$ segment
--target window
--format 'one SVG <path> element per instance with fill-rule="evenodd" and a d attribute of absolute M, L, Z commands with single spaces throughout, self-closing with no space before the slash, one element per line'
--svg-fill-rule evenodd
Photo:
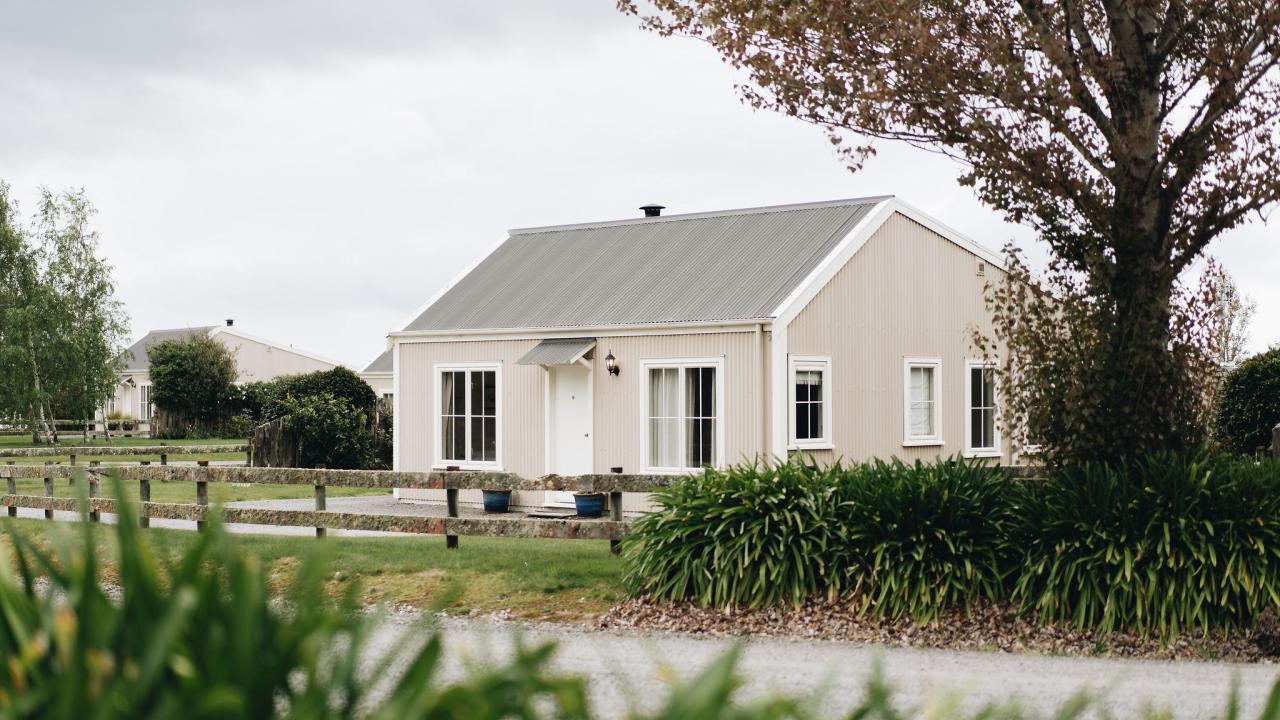
<path fill-rule="evenodd" d="M 792 357 L 791 362 L 791 381 L 793 410 L 791 418 L 791 446 L 797 448 L 832 448 L 830 429 L 831 424 L 830 359 L 813 357 Z"/>
<path fill-rule="evenodd" d="M 966 369 L 966 396 L 968 400 L 968 413 L 966 419 L 966 456 L 1000 456 L 1000 443 L 996 424 L 995 369 L 993 365 L 972 361 L 968 361 Z"/>
<path fill-rule="evenodd" d="M 437 366 L 437 393 L 440 423 L 437 438 L 437 464 L 450 464 L 491 467 L 499 466 L 500 430 L 499 422 L 500 380 L 499 366 L 490 364 L 474 365 Z"/>
<path fill-rule="evenodd" d="M 144 422 L 150 422 L 152 413 L 151 399 L 151 385 L 147 384 L 139 385 L 140 399 L 140 414 L 139 419 Z"/>
<path fill-rule="evenodd" d="M 904 446 L 942 445 L 941 430 L 941 402 L 940 397 L 941 375 L 941 360 L 936 358 L 907 358 L 904 365 Z"/>
<path fill-rule="evenodd" d="M 648 468 L 660 470 L 690 470 L 718 464 L 721 453 L 719 420 L 720 416 L 720 361 L 664 361 L 660 363 L 646 363 L 648 410 L 646 422 Z"/>

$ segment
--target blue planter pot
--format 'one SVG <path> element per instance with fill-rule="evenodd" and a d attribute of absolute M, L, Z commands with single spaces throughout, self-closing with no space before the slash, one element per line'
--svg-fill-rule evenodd
<path fill-rule="evenodd" d="M 511 494 L 511 490 L 483 490 L 483 505 L 485 512 L 494 513 L 505 513 L 509 512 Z"/>
<path fill-rule="evenodd" d="M 605 507 L 605 495 L 602 493 L 585 493 L 583 494 L 575 494 L 574 498 L 577 516 L 592 518 L 602 517 Z"/>

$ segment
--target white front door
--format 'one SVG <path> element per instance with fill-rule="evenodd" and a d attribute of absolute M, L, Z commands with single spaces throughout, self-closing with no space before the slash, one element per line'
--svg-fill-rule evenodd
<path fill-rule="evenodd" d="M 547 447 L 550 453 L 549 468 L 551 473 L 559 475 L 578 475 L 592 473 L 593 465 L 591 370 L 580 365 L 550 366 L 548 372 L 550 406 Z M 572 507 L 574 503 L 572 492 L 545 492 L 544 503 L 549 506 Z"/>

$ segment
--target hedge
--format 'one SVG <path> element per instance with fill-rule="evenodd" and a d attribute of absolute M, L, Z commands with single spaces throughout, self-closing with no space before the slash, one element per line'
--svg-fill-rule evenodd
<path fill-rule="evenodd" d="M 925 621 L 981 600 L 1008 602 L 1047 621 L 1103 631 L 1126 630 L 1169 636 L 1194 628 L 1207 632 L 1252 625 L 1265 608 L 1280 609 L 1280 463 L 1198 451 L 1180 454 L 1163 454 L 1116 466 L 1097 465 L 1052 474 L 1047 480 L 1014 481 L 998 468 L 959 458 L 909 465 L 898 461 L 822 467 L 794 462 L 775 466 L 747 465 L 690 476 L 655 494 L 658 510 L 639 519 L 623 545 L 628 592 L 660 601 L 690 601 L 708 607 L 755 607 L 838 598 L 854 599 L 860 612 L 877 618 L 909 616 Z"/>

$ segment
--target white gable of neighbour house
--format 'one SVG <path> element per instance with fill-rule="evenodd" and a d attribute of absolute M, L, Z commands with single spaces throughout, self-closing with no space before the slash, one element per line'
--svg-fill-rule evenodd
<path fill-rule="evenodd" d="M 998 256 L 898 199 L 888 196 L 515 230 L 504 243 L 429 302 L 402 330 L 390 334 L 398 469 L 415 470 L 451 466 L 510 471 L 530 478 L 549 473 L 672 472 L 801 454 L 822 460 L 962 454 L 1009 459 L 1008 446 L 995 433 L 993 372 L 969 346 L 972 330 L 990 326 L 983 287 L 1003 271 Z"/>

